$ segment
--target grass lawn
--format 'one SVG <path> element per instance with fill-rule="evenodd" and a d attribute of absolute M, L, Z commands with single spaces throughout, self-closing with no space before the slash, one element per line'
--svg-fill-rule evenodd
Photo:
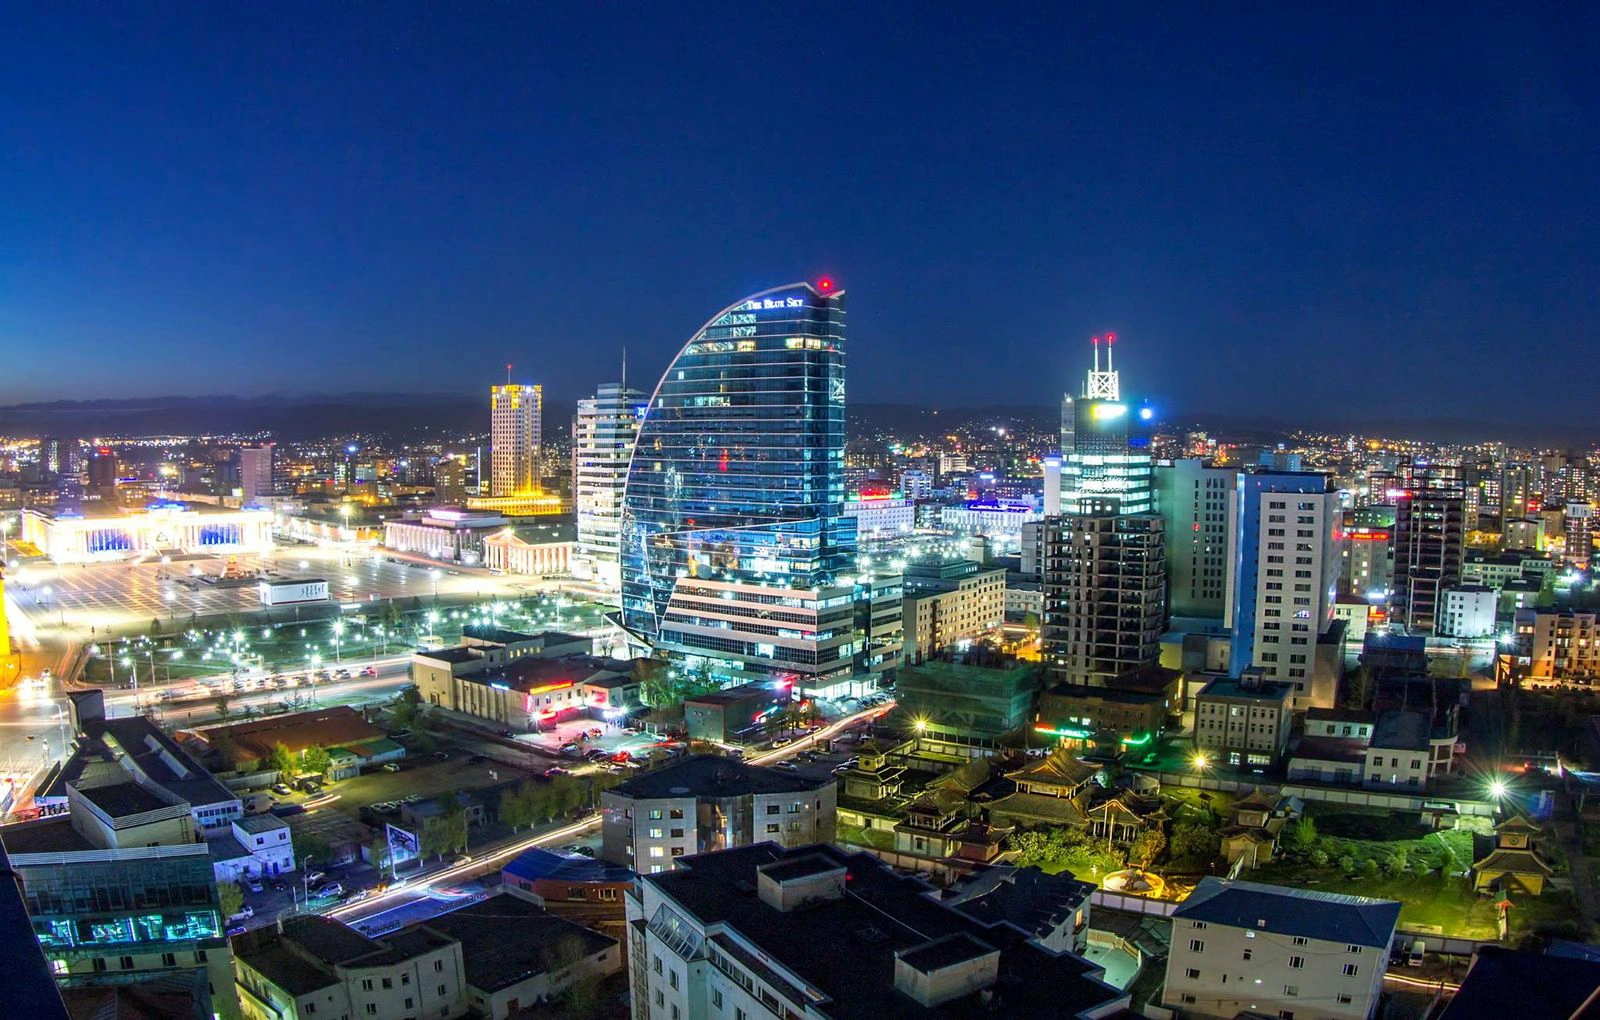
<path fill-rule="evenodd" d="M 894 832 L 840 823 L 837 827 L 837 839 L 842 843 L 882 850 L 894 850 Z"/>
<path fill-rule="evenodd" d="M 1225 816 L 1229 807 L 1238 798 L 1233 794 L 1220 791 L 1206 791 L 1174 786 L 1164 786 L 1161 791 L 1162 797 L 1175 803 L 1173 814 L 1179 820 L 1210 812 Z"/>
<path fill-rule="evenodd" d="M 1493 939 L 1497 933 L 1496 897 L 1475 895 L 1467 879 L 1438 875 L 1366 878 L 1342 874 L 1337 868 L 1314 868 L 1285 862 L 1263 866 L 1243 877 L 1271 884 L 1395 900 L 1401 903 L 1401 925 L 1428 926 L 1448 935 Z M 1577 913 L 1572 898 L 1566 891 L 1549 890 L 1541 897 L 1511 896 L 1515 906 L 1511 915 L 1512 943 L 1519 934 L 1544 921 L 1571 919 Z"/>

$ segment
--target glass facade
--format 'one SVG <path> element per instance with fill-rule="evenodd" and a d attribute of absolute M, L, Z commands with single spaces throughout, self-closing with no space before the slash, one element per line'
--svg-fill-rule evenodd
<path fill-rule="evenodd" d="M 671 363 L 651 397 L 639 430 L 625 485 L 620 549 L 624 624 L 647 641 L 657 641 L 680 580 L 775 589 L 820 589 L 853 581 L 856 541 L 854 518 L 843 517 L 845 425 L 844 314 L 842 295 L 801 283 L 754 294 L 724 309 L 693 335 Z M 684 639 L 712 654 L 748 655 L 749 643 L 730 633 L 725 641 Z M 829 607 L 810 604 L 793 639 L 815 641 L 814 614 Z M 780 606 L 757 610 L 777 639 L 784 630 Z M 734 619 L 698 625 L 694 630 L 744 630 Z M 715 597 L 733 600 L 732 590 L 723 587 Z M 703 597 L 706 584 L 687 586 Z"/>

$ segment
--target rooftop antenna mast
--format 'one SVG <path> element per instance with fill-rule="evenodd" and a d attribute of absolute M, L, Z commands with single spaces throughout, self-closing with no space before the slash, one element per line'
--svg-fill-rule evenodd
<path fill-rule="evenodd" d="M 512 373 L 513 365 L 510 363 L 506 363 L 506 382 L 508 386 L 511 385 L 512 379 Z"/>
<path fill-rule="evenodd" d="M 1104 371 L 1100 368 L 1099 347 L 1101 338 L 1097 336 L 1092 339 L 1094 350 L 1094 367 L 1088 374 L 1085 396 L 1089 399 L 1097 399 L 1115 401 L 1120 399 L 1120 388 L 1118 374 L 1113 368 L 1112 357 L 1112 348 L 1116 338 L 1115 333 L 1107 333 L 1105 337 L 1106 349 L 1106 363 Z"/>

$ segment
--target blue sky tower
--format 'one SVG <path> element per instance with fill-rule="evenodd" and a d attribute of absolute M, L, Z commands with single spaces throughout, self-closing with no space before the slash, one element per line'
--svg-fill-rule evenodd
<path fill-rule="evenodd" d="M 692 668 L 703 668 L 729 682 L 782 675 L 811 688 L 822 678 L 849 672 L 858 644 L 852 626 L 856 539 L 854 519 L 844 517 L 845 382 L 843 293 L 826 280 L 779 287 L 742 299 L 717 313 L 683 345 L 654 390 L 637 436 L 624 494 L 621 545 L 623 623 L 632 633 Z"/>

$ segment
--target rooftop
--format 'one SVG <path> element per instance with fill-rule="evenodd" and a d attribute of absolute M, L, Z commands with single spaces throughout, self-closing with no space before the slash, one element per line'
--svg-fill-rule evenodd
<path fill-rule="evenodd" d="M 1561 955 L 1545 955 L 1489 945 L 1479 948 L 1458 992 L 1440 1016 L 1440 1020 L 1501 1020 L 1510 1016 L 1523 1020 L 1561 1020 L 1593 1015 L 1582 1009 L 1600 990 L 1600 963 Z"/>
<path fill-rule="evenodd" d="M 769 682 L 753 682 L 722 690 L 693 696 L 685 700 L 685 705 L 731 705 L 753 700 L 771 700 L 777 697 L 777 693 Z"/>
<path fill-rule="evenodd" d="M 1267 701 L 1283 702 L 1289 698 L 1294 689 L 1294 684 L 1281 681 L 1252 681 L 1235 678 L 1220 677 L 1209 681 L 1196 697 L 1220 697 Z"/>
<path fill-rule="evenodd" d="M 214 746 L 218 738 L 225 736 L 231 745 L 230 755 L 236 762 L 267 758 L 276 743 L 283 743 L 293 753 L 312 746 L 339 746 L 387 737 L 382 729 L 366 721 L 360 712 L 348 706 L 335 707 L 292 713 L 205 729 L 198 734 Z"/>
<path fill-rule="evenodd" d="M 640 877 L 704 925 L 723 924 L 760 949 L 765 969 L 781 968 L 821 998 L 817 1010 L 835 1018 L 964 1017 L 1009 1012 L 1015 1015 L 1072 1016 L 1117 1002 L 1122 994 L 1099 980 L 1100 969 L 1073 954 L 1052 954 L 1030 941 L 1031 933 L 1004 921 L 984 922 L 941 903 L 935 888 L 919 878 L 901 875 L 871 855 L 823 845 L 787 850 L 767 843 L 681 859 L 675 871 Z M 1000 951 L 999 975 L 990 1005 L 981 1004 L 976 993 L 928 1010 L 894 989 L 897 955 L 927 969 L 970 958 L 982 945 Z M 820 855 L 848 870 L 844 895 L 785 912 L 768 905 L 756 892 L 757 869 L 782 860 Z M 717 935 L 718 950 L 726 952 L 738 946 L 733 937 Z"/>
<path fill-rule="evenodd" d="M 812 778 L 778 769 L 750 765 L 719 755 L 695 755 L 670 765 L 624 781 L 610 793 L 633 799 L 656 799 L 678 797 L 726 797 L 754 794 L 813 791 L 835 783 L 833 778 Z"/>
<path fill-rule="evenodd" d="M 135 781 L 130 776 L 127 780 L 119 782 L 80 786 L 77 790 L 78 794 L 113 819 L 113 824 L 118 819 L 171 807 L 173 803 Z"/>
<path fill-rule="evenodd" d="M 1428 750 L 1432 723 L 1431 716 L 1420 712 L 1391 711 L 1380 714 L 1376 720 L 1370 746 L 1376 748 L 1421 751 Z"/>
<path fill-rule="evenodd" d="M 631 870 L 594 858 L 575 856 L 569 857 L 543 849 L 535 848 L 525 852 L 506 864 L 502 870 L 506 874 L 524 881 L 555 880 L 576 883 L 631 883 L 636 876 Z"/>
<path fill-rule="evenodd" d="M 1393 938 L 1401 905 L 1393 901 L 1208 877 L 1174 911 L 1173 917 L 1229 926 L 1383 949 L 1387 949 Z"/>
<path fill-rule="evenodd" d="M 468 985 L 490 993 L 569 964 L 571 959 L 564 955 L 576 947 L 584 957 L 618 946 L 618 940 L 548 913 L 529 898 L 510 890 L 501 890 L 486 899 L 437 916 L 425 922 L 422 926 L 461 943 Z"/>

